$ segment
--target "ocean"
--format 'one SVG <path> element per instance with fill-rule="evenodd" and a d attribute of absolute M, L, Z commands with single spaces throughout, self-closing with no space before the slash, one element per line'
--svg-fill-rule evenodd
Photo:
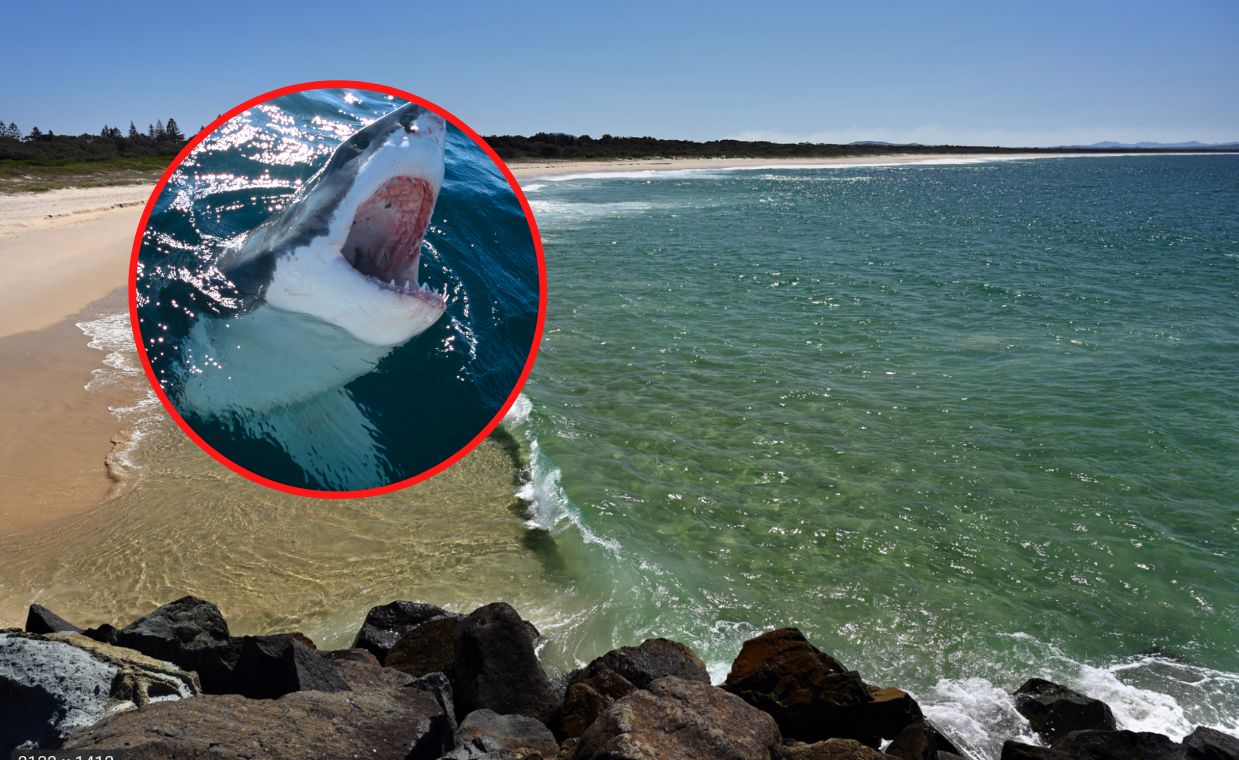
<path fill-rule="evenodd" d="M 65 529 L 0 550 L 12 558 L 0 583 L 0 610 L 10 617 L 36 600 L 81 623 L 122 622 L 184 592 L 218 601 L 237 632 L 301 629 L 325 647 L 346 646 L 366 607 L 396 598 L 424 599 L 463 611 L 495 598 L 507 599 L 544 631 L 543 662 L 566 669 L 618 646 L 661 635 L 691 644 L 721 680 L 745 638 L 791 624 L 873 684 L 905 687 L 964 747 L 982 758 L 997 757 L 1003 739 L 1029 735 L 1009 693 L 1031 676 L 1055 679 L 1109 702 L 1121 727 L 1183 736 L 1199 723 L 1239 733 L 1239 214 L 1239 156 L 1139 156 L 814 168 L 631 172 L 546 178 L 525 182 L 545 243 L 549 290 L 545 338 L 532 377 L 503 426 L 520 446 L 494 439 L 442 475 L 399 493 L 361 502 L 320 502 L 279 494 L 244 481 L 208 459 L 149 402 L 116 411 L 140 436 L 123 454 L 124 495 Z M 104 318 L 81 326 L 110 357 L 95 381 L 142 383 L 119 321 Z"/>
<path fill-rule="evenodd" d="M 539 300 L 539 272 L 532 234 L 516 194 L 491 158 L 455 125 L 448 124 L 443 183 L 421 248 L 420 283 L 446 296 L 448 310 L 430 328 L 389 352 L 372 371 L 346 384 L 347 406 L 364 408 L 364 431 L 352 433 L 374 449 L 376 471 L 333 482 L 291 458 L 266 412 L 201 415 L 183 401 L 184 379 L 208 373 L 225 374 L 249 396 L 266 396 L 261 386 L 273 380 L 242 367 L 235 378 L 227 356 L 192 356 L 187 337 L 200 321 L 215 318 L 227 326 L 245 300 L 217 264 L 254 230 L 283 211 L 341 143 L 366 124 L 405 104 L 385 94 L 352 90 L 321 89 L 281 96 L 234 116 L 202 142 L 174 172 L 153 207 L 139 257 L 138 312 L 153 371 L 192 429 L 225 457 L 252 472 L 287 485 L 318 490 L 348 490 L 382 486 L 416 476 L 453 456 L 492 421 L 509 397 L 526 364 L 536 331 Z M 257 341 L 238 350 L 288 351 L 282 362 L 309 365 L 293 346 L 267 346 Z M 323 342 L 352 343 L 342 328 L 324 326 Z M 308 404 L 299 422 L 331 414 Z M 324 438 L 346 436 L 333 428 Z M 336 357 L 322 357 L 324 367 Z"/>

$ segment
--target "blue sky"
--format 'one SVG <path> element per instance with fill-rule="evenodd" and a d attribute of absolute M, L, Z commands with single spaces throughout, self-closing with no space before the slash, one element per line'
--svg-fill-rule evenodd
<path fill-rule="evenodd" d="M 470 3 L 353 0 L 334 3 L 140 3 L 8 3 L 4 11 L 7 53 L 0 93 L 0 120 L 72 133 L 174 116 L 187 133 L 253 95 L 293 82 L 330 78 L 364 79 L 400 87 L 440 103 L 484 134 L 547 131 L 688 138 L 740 137 L 845 142 L 864 139 L 969 144 L 1046 145 L 1112 140 L 1239 140 L 1239 3 L 1232 0 L 1157 2 L 714 3 Z"/>

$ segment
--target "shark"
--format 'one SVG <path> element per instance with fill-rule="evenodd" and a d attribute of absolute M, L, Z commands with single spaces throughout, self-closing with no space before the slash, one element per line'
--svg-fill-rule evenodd
<path fill-rule="evenodd" d="M 230 241 L 215 266 L 231 286 L 235 307 L 220 315 L 202 314 L 190 327 L 179 357 L 177 410 L 220 423 L 233 434 L 265 439 L 281 447 L 310 480 L 325 490 L 351 490 L 385 485 L 390 479 L 377 439 L 377 428 L 345 386 L 370 372 L 394 349 L 430 328 L 445 314 L 448 292 L 436 292 L 419 282 L 421 250 L 444 177 L 445 120 L 439 114 L 411 102 L 361 128 L 342 143 L 281 210 L 250 233 Z"/>

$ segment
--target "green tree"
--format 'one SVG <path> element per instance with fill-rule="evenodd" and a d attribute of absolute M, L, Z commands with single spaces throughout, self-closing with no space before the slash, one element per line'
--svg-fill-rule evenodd
<path fill-rule="evenodd" d="M 128 134 L 128 139 L 132 140 L 136 140 L 140 135 L 133 121 L 130 122 Z"/>
<path fill-rule="evenodd" d="M 181 132 L 174 118 L 170 117 L 165 127 L 165 132 L 167 139 L 178 142 L 183 142 L 186 138 Z"/>

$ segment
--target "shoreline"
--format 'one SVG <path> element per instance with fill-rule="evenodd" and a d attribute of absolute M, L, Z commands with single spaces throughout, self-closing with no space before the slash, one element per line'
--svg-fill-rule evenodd
<path fill-rule="evenodd" d="M 12 357 L 5 365 L 6 389 L 0 408 L 12 429 L 35 430 L 45 427 L 73 453 L 67 459 L 46 448 L 38 456 L 28 447 L 10 445 L 0 460 L 0 476 L 15 496 L 4 509 L 0 539 L 54 525 L 108 503 L 115 481 L 108 473 L 107 458 L 124 435 L 123 424 L 110 413 L 108 400 L 83 389 L 105 358 L 87 345 L 90 339 L 75 326 L 94 304 L 106 302 L 113 313 L 126 311 L 125 294 L 133 235 L 153 186 L 123 184 L 32 193 L 0 194 L 0 352 Z M 516 162 L 508 166 L 521 184 L 574 176 L 649 171 L 682 171 L 789 167 L 818 168 L 1087 157 L 1099 157 L 1091 153 L 1039 154 L 932 154 L 916 155 L 892 154 L 815 159 L 707 158 Z M 55 480 L 54 492 L 78 494 L 49 512 L 34 477 L 22 477 L 24 471 Z M 91 419 L 72 430 L 73 420 Z M 94 491 L 98 498 L 85 499 L 80 495 Z M 50 388 L 60 389 L 60 398 L 46 392 Z M 1148 154 L 1103 154 L 1107 157 Z"/>

